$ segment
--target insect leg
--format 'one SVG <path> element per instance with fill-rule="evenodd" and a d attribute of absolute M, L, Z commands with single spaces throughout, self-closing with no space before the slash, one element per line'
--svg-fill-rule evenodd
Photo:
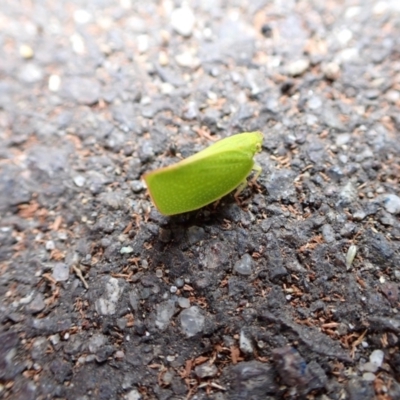
<path fill-rule="evenodd" d="M 255 163 L 254 164 L 252 170 L 256 172 L 255 173 L 252 179 L 251 178 L 251 183 L 254 184 L 257 180 L 262 171 L 262 167 L 259 165 Z"/>
<path fill-rule="evenodd" d="M 244 190 L 248 183 L 246 177 L 239 185 L 236 190 L 234 196 L 234 197 L 237 202 L 239 202 L 239 197 L 240 193 Z"/>

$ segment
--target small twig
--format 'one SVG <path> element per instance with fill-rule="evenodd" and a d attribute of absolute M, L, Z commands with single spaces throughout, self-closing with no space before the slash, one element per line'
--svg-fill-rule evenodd
<path fill-rule="evenodd" d="M 82 282 L 85 288 L 88 289 L 89 289 L 89 287 L 87 283 L 82 274 L 82 271 L 75 265 L 72 267 L 78 277 Z"/>

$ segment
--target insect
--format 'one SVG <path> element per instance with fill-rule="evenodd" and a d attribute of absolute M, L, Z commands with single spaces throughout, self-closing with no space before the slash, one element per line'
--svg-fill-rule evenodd
<path fill-rule="evenodd" d="M 243 190 L 247 183 L 246 179 L 252 170 L 256 171 L 253 181 L 257 180 L 262 168 L 256 164 L 253 159 L 254 155 L 261 150 L 263 136 L 261 132 L 246 132 L 225 138 L 213 144 L 207 148 L 175 164 L 152 171 L 144 175 L 144 179 L 148 188 L 152 201 L 163 215 L 174 215 L 198 209 L 220 199 L 237 188 L 235 197 Z"/>

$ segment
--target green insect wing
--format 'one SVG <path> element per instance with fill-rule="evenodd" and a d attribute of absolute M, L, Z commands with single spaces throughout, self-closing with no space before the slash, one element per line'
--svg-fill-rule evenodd
<path fill-rule="evenodd" d="M 254 168 L 253 158 L 256 152 L 260 151 L 263 137 L 261 132 L 246 132 L 223 139 L 213 144 L 207 148 L 173 165 L 155 170 L 144 175 L 144 179 L 148 188 L 151 197 L 158 210 L 165 215 L 174 215 L 198 209 L 223 197 L 245 182 L 246 178 Z"/>

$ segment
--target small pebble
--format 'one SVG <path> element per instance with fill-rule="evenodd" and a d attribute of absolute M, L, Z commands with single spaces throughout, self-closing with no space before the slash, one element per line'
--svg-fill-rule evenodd
<path fill-rule="evenodd" d="M 79 10 L 75 10 L 73 15 L 74 21 L 78 24 L 85 24 L 89 22 L 92 18 L 92 15 L 87 11 L 83 9 L 77 9 Z"/>
<path fill-rule="evenodd" d="M 125 246 L 127 247 L 122 247 L 120 251 L 121 254 L 129 254 L 133 252 L 133 248 L 130 246 Z"/>
<path fill-rule="evenodd" d="M 165 51 L 161 51 L 159 54 L 158 59 L 159 64 L 162 66 L 167 66 L 169 64 L 169 60 L 168 55 Z"/>
<path fill-rule="evenodd" d="M 180 307 L 185 309 L 190 307 L 190 300 L 186 298 L 182 297 L 181 297 L 178 299 L 178 303 L 179 307 Z"/>
<path fill-rule="evenodd" d="M 241 351 L 246 354 L 252 354 L 254 350 L 253 345 L 251 340 L 246 334 L 243 330 L 241 330 L 240 335 L 239 342 L 239 346 Z"/>
<path fill-rule="evenodd" d="M 85 183 L 86 179 L 84 176 L 80 175 L 77 176 L 73 178 L 74 182 L 77 187 L 83 187 Z"/>
<path fill-rule="evenodd" d="M 319 109 L 322 105 L 322 100 L 317 96 L 313 96 L 308 100 L 308 104 L 309 108 L 314 110 Z"/>
<path fill-rule="evenodd" d="M 40 364 L 36 363 L 33 364 L 33 369 L 37 371 L 40 371 L 41 369 L 41 368 Z"/>
<path fill-rule="evenodd" d="M 372 352 L 369 358 L 370 363 L 374 364 L 377 368 L 380 368 L 382 366 L 384 358 L 384 353 L 382 350 L 378 349 Z"/>
<path fill-rule="evenodd" d="M 157 269 L 156 272 L 157 279 L 158 278 L 162 278 L 163 274 L 163 271 L 161 269 Z"/>
<path fill-rule="evenodd" d="M 170 385 L 175 375 L 173 371 L 169 370 L 167 370 L 162 376 L 162 380 L 165 386 L 166 384 L 166 386 Z"/>
<path fill-rule="evenodd" d="M 364 211 L 360 210 L 356 211 L 353 215 L 353 219 L 357 221 L 362 221 L 367 215 Z"/>
<path fill-rule="evenodd" d="M 365 381 L 371 381 L 371 382 L 375 380 L 376 379 L 376 375 L 375 375 L 371 372 L 366 372 L 362 375 L 362 379 Z"/>
<path fill-rule="evenodd" d="M 32 48 L 28 45 L 24 44 L 22 44 L 19 49 L 19 52 L 21 56 L 25 59 L 29 59 L 33 57 L 34 53 Z"/>
<path fill-rule="evenodd" d="M 308 59 L 300 59 L 291 63 L 287 66 L 287 71 L 288 75 L 293 76 L 297 76 L 301 75 L 309 68 L 310 64 L 310 63 Z"/>
<path fill-rule="evenodd" d="M 235 263 L 234 267 L 234 271 L 241 275 L 247 276 L 251 275 L 254 264 L 254 262 L 252 258 L 249 254 L 245 254 L 242 258 Z"/>
<path fill-rule="evenodd" d="M 75 53 L 79 55 L 83 55 L 86 51 L 86 48 L 85 43 L 83 37 L 79 34 L 75 33 L 70 36 L 70 41 L 72 45 L 72 48 Z"/>
<path fill-rule="evenodd" d="M 350 40 L 352 39 L 353 35 L 352 31 L 350 29 L 344 28 L 337 32 L 336 36 L 341 45 L 347 45 Z"/>
<path fill-rule="evenodd" d="M 195 373 L 199 379 L 200 378 L 212 377 L 216 375 L 218 371 L 217 367 L 214 364 L 210 365 L 208 363 L 204 363 L 195 367 Z"/>
<path fill-rule="evenodd" d="M 182 288 L 184 285 L 184 280 L 182 278 L 178 278 L 175 280 L 175 284 L 178 288 Z"/>
<path fill-rule="evenodd" d="M 25 83 L 35 83 L 41 81 L 44 75 L 42 69 L 34 63 L 30 62 L 24 65 L 23 65 L 18 75 L 19 79 Z"/>
<path fill-rule="evenodd" d="M 171 230 L 163 228 L 159 228 L 159 239 L 161 242 L 166 243 L 170 242 L 171 238 L 172 235 Z"/>
<path fill-rule="evenodd" d="M 51 251 L 55 249 L 55 244 L 53 240 L 50 240 L 46 242 L 46 250 Z"/>
<path fill-rule="evenodd" d="M 54 346 L 55 346 L 60 342 L 60 338 L 59 334 L 54 334 L 49 337 L 50 340 L 53 345 Z"/>
<path fill-rule="evenodd" d="M 172 300 L 166 300 L 156 306 L 156 317 L 155 324 L 158 328 L 160 331 L 164 331 L 169 325 L 172 318 L 175 312 L 175 302 Z"/>
<path fill-rule="evenodd" d="M 198 68 L 200 65 L 200 60 L 188 52 L 184 52 L 186 53 L 182 53 L 175 56 L 175 59 L 178 65 L 182 67 L 194 69 Z"/>
<path fill-rule="evenodd" d="M 340 192 L 339 195 L 340 201 L 339 199 L 338 205 L 343 206 L 347 206 L 357 199 L 358 195 L 357 190 L 353 183 L 349 181 L 346 185 L 342 187 Z"/>
<path fill-rule="evenodd" d="M 400 214 L 400 197 L 394 194 L 387 194 L 383 196 L 383 204 L 387 212 L 388 212 L 392 214 Z"/>
<path fill-rule="evenodd" d="M 396 90 L 389 90 L 386 94 L 386 99 L 392 103 L 397 103 L 400 99 L 400 91 Z"/>
<path fill-rule="evenodd" d="M 185 106 L 184 110 L 183 117 L 185 120 L 193 120 L 197 118 L 199 114 L 197 103 L 193 101 L 189 101 Z"/>
<path fill-rule="evenodd" d="M 142 35 L 138 35 L 136 40 L 137 42 L 137 48 L 139 53 L 141 54 L 146 53 L 149 48 L 149 39 L 148 35 L 144 34 L 140 34 Z"/>
<path fill-rule="evenodd" d="M 69 277 L 69 268 L 66 264 L 62 263 L 57 263 L 54 267 L 53 271 L 52 276 L 55 280 L 59 282 L 62 281 L 67 281 Z"/>
<path fill-rule="evenodd" d="M 389 5 L 387 1 L 380 1 L 376 2 L 373 8 L 373 13 L 376 15 L 381 15 L 385 13 L 388 9 Z"/>
<path fill-rule="evenodd" d="M 323 238 L 326 243 L 331 243 L 335 241 L 335 234 L 333 229 L 331 225 L 330 224 L 326 224 L 322 226 L 322 234 Z"/>
<path fill-rule="evenodd" d="M 131 188 L 134 193 L 138 193 L 144 189 L 145 188 L 142 181 L 138 180 L 134 180 L 130 182 L 130 184 Z"/>
<path fill-rule="evenodd" d="M 178 8 L 174 10 L 171 15 L 171 25 L 174 30 L 179 34 L 185 37 L 189 37 L 192 34 L 195 22 L 195 17 L 193 11 L 189 7 L 185 6 L 184 7 Z"/>
<path fill-rule="evenodd" d="M 193 306 L 189 308 L 182 311 L 179 316 L 182 329 L 184 333 L 187 337 L 192 337 L 203 330 L 205 322 L 205 318 L 200 308 L 196 306 Z"/>
<path fill-rule="evenodd" d="M 61 79 L 59 75 L 51 74 L 48 80 L 48 86 L 49 90 L 53 92 L 57 92 L 60 88 L 61 84 Z"/>
<path fill-rule="evenodd" d="M 341 147 L 345 145 L 349 142 L 351 138 L 350 134 L 346 133 L 340 133 L 342 134 L 337 134 L 335 138 L 335 144 L 339 147 Z"/>
<path fill-rule="evenodd" d="M 33 299 L 31 303 L 29 304 L 28 309 L 31 313 L 35 314 L 45 309 L 46 305 L 45 303 L 43 294 L 39 293 L 37 293 L 37 294 Z"/>
<path fill-rule="evenodd" d="M 142 397 L 140 393 L 135 389 L 132 389 L 126 396 L 126 400 L 142 400 Z"/>

